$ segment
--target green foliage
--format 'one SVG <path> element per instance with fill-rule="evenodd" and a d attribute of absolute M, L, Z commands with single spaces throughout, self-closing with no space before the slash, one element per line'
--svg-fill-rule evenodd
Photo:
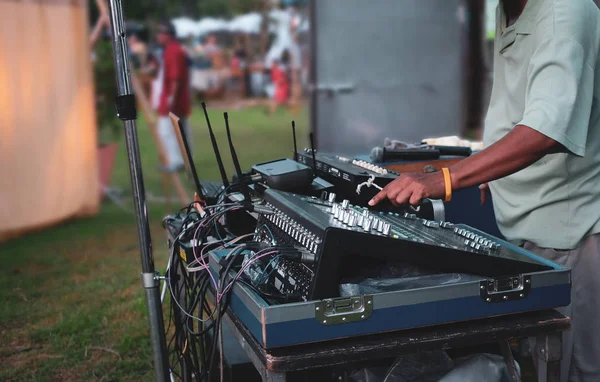
<path fill-rule="evenodd" d="M 259 11 L 262 7 L 265 0 L 175 0 L 171 1 L 167 0 L 139 0 L 134 2 L 123 2 L 123 8 L 124 14 L 127 20 L 152 20 L 157 21 L 163 18 L 171 18 L 183 16 L 189 17 L 196 19 L 203 17 L 217 17 L 226 18 L 245 13 L 255 11 Z"/>
<path fill-rule="evenodd" d="M 164 18 L 173 18 L 183 16 L 190 17 L 194 19 L 198 19 L 204 17 L 215 17 L 226 18 L 245 13 L 262 10 L 266 0 L 136 0 L 138 1 L 122 2 L 124 16 L 126 20 L 147 21 L 151 20 L 156 22 Z M 98 9 L 93 1 L 90 10 L 90 23 L 94 24 L 98 17 Z M 295 0 L 291 1 L 302 4 L 306 0 Z"/>
<path fill-rule="evenodd" d="M 116 117 L 115 98 L 117 93 L 116 78 L 113 59 L 112 44 L 109 40 L 100 39 L 97 44 L 95 50 L 94 72 L 96 105 L 99 133 L 99 139 L 101 144 L 111 142 L 119 139 L 122 126 L 122 122 Z"/>
<path fill-rule="evenodd" d="M 261 11 L 264 5 L 265 0 L 242 0 L 232 1 L 230 0 L 229 2 L 231 5 L 230 9 L 233 15 L 237 15 L 252 12 L 257 12 Z"/>

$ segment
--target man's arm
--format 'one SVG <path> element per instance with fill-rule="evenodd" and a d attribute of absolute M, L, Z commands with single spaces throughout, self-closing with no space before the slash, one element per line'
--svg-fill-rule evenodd
<path fill-rule="evenodd" d="M 551 36 L 540 44 L 529 62 L 530 68 L 527 81 L 525 112 L 522 119 L 513 130 L 497 142 L 481 152 L 460 162 L 449 169 L 453 190 L 473 186 L 507 176 L 525 168 L 550 153 L 558 152 L 562 149 L 574 155 L 581 156 L 585 155 L 588 125 L 593 102 L 593 85 L 589 83 L 593 75 L 593 69 L 586 59 L 592 52 L 586 52 L 576 40 L 563 38 L 557 39 Z M 443 173 L 433 174 L 403 174 L 374 197 L 369 204 L 373 206 L 385 198 L 389 198 L 395 205 L 403 204 L 409 202 L 414 205 L 419 204 L 423 198 L 442 198 L 446 195 Z"/>
<path fill-rule="evenodd" d="M 518 125 L 502 139 L 481 152 L 461 161 L 449 168 L 452 182 L 452 189 L 456 190 L 473 186 L 488 182 L 510 175 L 523 169 L 534 163 L 546 155 L 561 151 L 564 147 L 554 140 L 529 127 L 522 125 Z M 443 199 L 445 195 L 445 187 L 443 175 L 440 171 L 436 173 L 407 173 L 403 174 L 387 186 L 372 199 L 369 204 L 374 205 L 386 198 L 390 199 L 394 205 L 409 204 L 418 205 L 423 198 Z"/>
<path fill-rule="evenodd" d="M 172 110 L 174 99 L 175 101 L 175 97 L 178 91 L 179 83 L 179 81 L 174 79 L 171 84 L 171 90 L 168 98 L 168 102 L 169 110 Z"/>
<path fill-rule="evenodd" d="M 449 168 L 451 175 L 453 189 L 462 189 L 488 182 L 513 174 L 529 166 L 548 154 L 559 152 L 564 150 L 563 146 L 554 140 L 527 126 L 517 125 L 513 130 L 500 140 L 483 151 L 461 161 Z"/>

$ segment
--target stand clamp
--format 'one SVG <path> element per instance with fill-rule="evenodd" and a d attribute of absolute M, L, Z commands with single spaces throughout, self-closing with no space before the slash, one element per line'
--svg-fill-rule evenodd
<path fill-rule="evenodd" d="M 159 272 L 155 272 L 153 273 L 143 273 L 141 274 L 142 284 L 145 289 L 148 289 L 155 288 L 160 286 L 160 280 L 161 278 Z"/>
<path fill-rule="evenodd" d="M 117 117 L 124 121 L 137 120 L 137 113 L 135 95 L 133 94 L 126 94 L 124 95 L 120 95 L 116 97 L 116 101 Z"/>

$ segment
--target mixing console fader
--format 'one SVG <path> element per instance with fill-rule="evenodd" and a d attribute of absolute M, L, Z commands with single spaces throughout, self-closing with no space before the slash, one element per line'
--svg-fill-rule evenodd
<path fill-rule="evenodd" d="M 278 284 L 287 285 L 286 290 L 303 291 L 303 300 L 336 297 L 340 272 L 341 262 L 351 262 L 355 256 L 406 262 L 444 272 L 472 273 L 488 277 L 504 276 L 524 272 L 545 270 L 546 266 L 513 249 L 506 243 L 466 226 L 424 219 L 409 213 L 374 212 L 351 204 L 346 200 L 338 202 L 333 194 L 326 200 L 272 190 L 265 192 L 265 204 L 273 213 L 260 215 L 255 239 L 277 244 L 292 245 L 305 254 L 303 266 L 295 269 L 300 269 L 302 274 L 284 274 L 280 271 Z M 299 280 L 310 285 L 297 285 Z"/>

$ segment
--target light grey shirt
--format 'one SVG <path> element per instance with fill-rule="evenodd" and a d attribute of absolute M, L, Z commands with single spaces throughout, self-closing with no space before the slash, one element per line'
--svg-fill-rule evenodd
<path fill-rule="evenodd" d="M 551 138 L 564 146 L 568 152 L 548 155 L 529 167 L 512 175 L 490 183 L 499 228 L 506 238 L 517 243 L 529 241 L 541 247 L 560 249 L 573 249 L 588 234 L 600 232 L 600 61 L 598 57 L 600 45 L 600 12 L 592 0 L 529 0 L 523 12 L 515 24 L 507 26 L 502 4 L 498 7 L 494 60 L 494 82 L 489 109 L 485 123 L 484 143 L 486 147 L 501 139 L 517 125 L 525 125 Z"/>

